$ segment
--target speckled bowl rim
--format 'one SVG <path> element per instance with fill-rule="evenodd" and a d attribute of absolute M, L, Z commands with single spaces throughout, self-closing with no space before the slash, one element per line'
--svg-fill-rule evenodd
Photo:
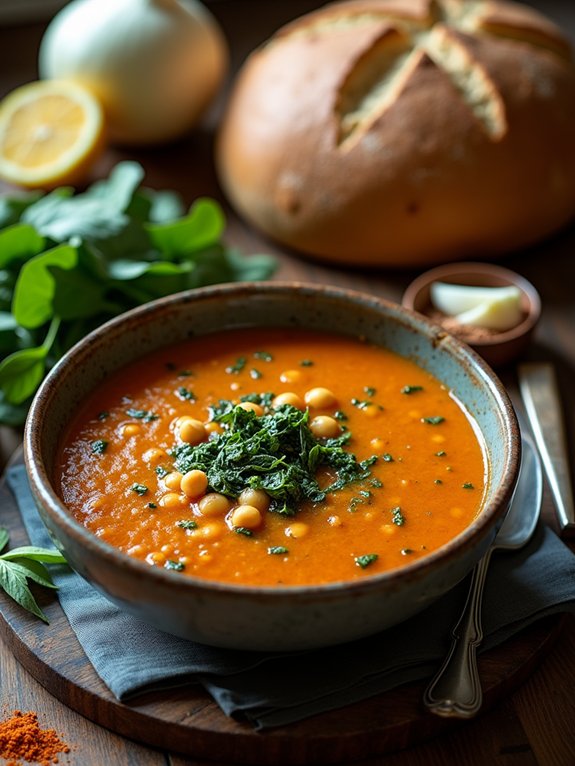
<path fill-rule="evenodd" d="M 521 444 L 519 427 L 511 401 L 505 389 L 491 368 L 471 349 L 421 315 L 398 304 L 374 295 L 340 287 L 293 281 L 260 283 L 242 282 L 216 285 L 175 294 L 150 302 L 120 315 L 94 330 L 65 354 L 48 374 L 33 400 L 26 422 L 24 434 L 24 459 L 32 490 L 53 523 L 108 564 L 177 588 L 179 592 L 202 594 L 235 594 L 265 599 L 281 597 L 309 601 L 319 594 L 324 598 L 341 596 L 343 591 L 353 597 L 381 589 L 384 584 L 392 583 L 396 586 L 421 578 L 426 570 L 432 570 L 459 552 L 467 551 L 486 534 L 490 526 L 502 521 L 512 497 L 519 471 Z M 254 586 L 220 582 L 172 572 L 149 566 L 101 540 L 74 519 L 54 490 L 42 459 L 41 441 L 43 409 L 48 406 L 62 374 L 73 370 L 76 358 L 93 344 L 97 344 L 113 330 L 133 321 L 160 314 L 176 304 L 241 294 L 251 294 L 255 291 L 288 296 L 295 291 L 346 301 L 382 310 L 409 329 L 421 332 L 433 343 L 442 344 L 460 363 L 465 362 L 473 367 L 482 384 L 488 386 L 499 407 L 505 427 L 507 464 L 503 471 L 504 479 L 496 490 L 490 503 L 483 507 L 474 522 L 449 542 L 422 558 L 396 569 L 354 580 L 340 580 L 323 584 Z"/>
<path fill-rule="evenodd" d="M 417 277 L 407 287 L 402 298 L 402 306 L 410 310 L 414 310 L 417 299 L 422 290 L 431 286 L 432 282 L 455 278 L 459 275 L 484 274 L 491 274 L 509 282 L 509 286 L 517 286 L 526 297 L 529 303 L 530 309 L 524 319 L 517 325 L 509 330 L 498 333 L 494 336 L 480 337 L 472 340 L 472 346 L 479 348 L 501 346 L 531 333 L 539 321 L 541 314 L 541 301 L 539 293 L 533 284 L 519 273 L 505 267 L 495 264 L 480 262 L 466 261 L 438 266 L 426 271 Z"/>

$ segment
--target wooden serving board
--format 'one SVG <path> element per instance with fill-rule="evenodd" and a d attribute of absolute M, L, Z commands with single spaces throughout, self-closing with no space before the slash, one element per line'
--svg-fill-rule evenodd
<path fill-rule="evenodd" d="M 464 722 L 439 718 L 425 711 L 420 704 L 425 682 L 412 683 L 359 703 L 269 731 L 257 734 L 250 725 L 227 718 L 202 688 L 194 686 L 143 695 L 127 704 L 118 701 L 95 673 L 54 596 L 43 589 L 34 593 L 50 621 L 49 627 L 27 613 L 0 592 L 0 633 L 16 657 L 32 676 L 62 702 L 94 722 L 122 735 L 149 745 L 220 763 L 287 766 L 314 765 L 351 762 L 412 746 Z M 507 695 L 525 679 L 551 647 L 562 627 L 562 617 L 553 617 L 537 624 L 502 645 L 482 655 L 479 660 L 486 709 Z M 12 547 L 28 544 L 28 539 L 11 493 L 3 481 L 0 485 L 0 523 L 9 529 Z"/>

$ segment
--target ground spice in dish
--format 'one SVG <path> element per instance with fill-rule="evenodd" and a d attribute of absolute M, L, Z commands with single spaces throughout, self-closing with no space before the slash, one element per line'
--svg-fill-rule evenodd
<path fill-rule="evenodd" d="M 498 330 L 470 325 L 462 324 L 455 317 L 447 315 L 438 311 L 430 311 L 427 315 L 431 320 L 439 324 L 448 332 L 456 336 L 465 342 L 472 344 L 478 342 L 495 339 L 503 333 Z M 521 322 L 526 317 L 522 316 Z"/>
<path fill-rule="evenodd" d="M 50 766 L 59 762 L 58 755 L 62 753 L 68 753 L 70 749 L 59 737 L 54 729 L 41 729 L 35 712 L 22 712 L 16 709 L 10 719 L 0 722 L 0 756 L 8 760 L 7 766 L 19 766 L 23 762 L 40 764 L 40 766 Z"/>

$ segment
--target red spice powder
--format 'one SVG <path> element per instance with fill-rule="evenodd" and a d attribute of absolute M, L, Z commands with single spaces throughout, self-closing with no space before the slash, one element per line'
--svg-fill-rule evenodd
<path fill-rule="evenodd" d="M 54 729 L 41 729 L 38 722 L 38 715 L 34 712 L 23 713 L 17 709 L 9 719 L 0 723 L 0 756 L 8 760 L 7 766 L 20 766 L 22 761 L 48 766 L 58 763 L 58 754 L 63 753 L 68 753 L 70 749 L 59 737 Z"/>

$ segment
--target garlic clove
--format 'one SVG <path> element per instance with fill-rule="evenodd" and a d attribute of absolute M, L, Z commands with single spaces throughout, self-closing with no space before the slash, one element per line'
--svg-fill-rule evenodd
<path fill-rule="evenodd" d="M 496 287 L 484 287 L 438 282 L 434 282 L 431 286 L 431 300 L 435 308 L 450 316 L 457 315 L 471 310 L 483 304 L 489 305 L 493 302 L 509 300 L 519 307 L 521 294 L 518 288 L 514 286 Z"/>
<path fill-rule="evenodd" d="M 516 326 L 521 322 L 523 314 L 521 307 L 519 291 L 513 288 L 509 290 L 505 289 L 502 291 L 498 289 L 498 294 L 462 313 L 456 314 L 455 318 L 459 324 L 470 325 L 502 332 L 510 329 Z"/>

